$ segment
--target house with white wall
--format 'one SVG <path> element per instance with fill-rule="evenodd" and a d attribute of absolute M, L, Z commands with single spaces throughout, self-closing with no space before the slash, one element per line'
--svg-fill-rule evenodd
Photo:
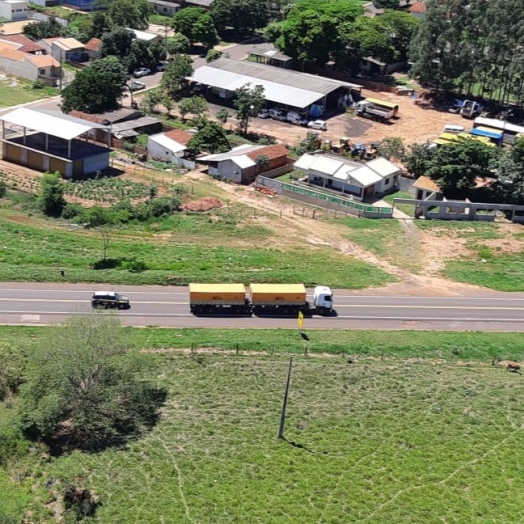
<path fill-rule="evenodd" d="M 186 131 L 179 129 L 174 129 L 170 131 L 149 136 L 147 148 L 148 152 L 148 156 L 151 160 L 174 164 L 172 165 L 193 169 L 195 166 L 195 162 L 187 157 L 187 144 L 193 136 Z"/>
<path fill-rule="evenodd" d="M 28 16 L 29 8 L 27 0 L 0 0 L 0 17 L 13 21 L 25 20 Z"/>
<path fill-rule="evenodd" d="M 397 179 L 401 169 L 384 158 L 380 157 L 365 163 L 356 162 L 344 156 L 321 152 L 306 154 L 300 157 L 294 165 L 295 171 L 304 174 L 307 183 L 351 195 L 359 201 L 373 196 L 387 194 L 396 188 Z"/>

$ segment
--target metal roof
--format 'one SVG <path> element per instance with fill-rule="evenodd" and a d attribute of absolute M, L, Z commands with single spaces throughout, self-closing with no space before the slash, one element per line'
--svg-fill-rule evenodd
<path fill-rule="evenodd" d="M 245 169 L 256 165 L 256 163 L 246 155 L 239 155 L 241 156 L 236 156 L 231 159 L 236 165 L 242 169 Z"/>
<path fill-rule="evenodd" d="M 377 183 L 381 181 L 383 177 L 365 165 L 359 168 L 351 170 L 347 173 L 349 178 L 354 180 L 363 187 L 367 187 Z"/>
<path fill-rule="evenodd" d="M 53 111 L 30 109 L 25 107 L 21 107 L 1 116 L 0 120 L 11 124 L 20 126 L 24 128 L 40 132 L 66 140 L 71 140 L 76 137 L 84 134 L 93 129 L 107 129 L 107 126 L 94 123 L 57 112 Z"/>
<path fill-rule="evenodd" d="M 309 167 L 309 169 L 328 175 L 333 176 L 344 164 L 341 160 L 337 160 L 323 156 L 324 155 L 318 155 L 315 160 Z"/>
<path fill-rule="evenodd" d="M 380 175 L 384 178 L 388 176 L 399 172 L 401 170 L 397 166 L 393 164 L 383 157 L 379 157 L 375 159 L 367 162 L 366 161 L 366 166 L 367 166 Z"/>
<path fill-rule="evenodd" d="M 516 133 L 524 133 L 524 127 L 496 119 L 481 117 L 477 117 L 474 121 L 474 127 L 483 126 L 494 128 L 501 130 L 505 132 Z"/>
<path fill-rule="evenodd" d="M 264 97 L 270 101 L 299 108 L 304 108 L 316 102 L 323 97 L 341 87 L 361 89 L 361 86 L 345 82 L 307 74 L 248 61 L 239 61 L 225 58 L 221 58 L 195 70 L 189 80 L 232 92 L 249 83 L 263 86 L 265 90 Z"/>
<path fill-rule="evenodd" d="M 160 145 L 173 153 L 181 152 L 186 150 L 186 146 L 175 141 L 167 136 L 163 133 L 153 135 L 149 137 L 149 141 L 150 140 Z"/>
<path fill-rule="evenodd" d="M 237 156 L 244 155 L 249 152 L 256 151 L 265 147 L 266 146 L 260 145 L 256 145 L 244 144 L 234 148 L 227 152 L 223 153 L 212 154 L 200 157 L 199 157 L 198 161 L 221 161 L 231 159 Z"/>
<path fill-rule="evenodd" d="M 253 47 L 249 53 L 251 55 L 259 56 L 263 56 L 285 62 L 292 60 L 294 59 L 289 56 L 282 53 L 273 47 L 272 44 L 262 44 Z"/>

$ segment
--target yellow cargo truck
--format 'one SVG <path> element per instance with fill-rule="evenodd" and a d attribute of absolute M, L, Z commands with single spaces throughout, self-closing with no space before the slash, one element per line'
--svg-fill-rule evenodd
<path fill-rule="evenodd" d="M 333 309 L 333 298 L 331 288 L 324 286 L 316 286 L 313 295 L 313 301 L 311 305 L 307 300 L 307 293 L 304 284 L 252 284 L 246 289 L 243 284 L 194 284 L 189 284 L 190 311 L 195 314 L 229 313 L 250 315 L 260 313 L 296 314 L 300 312 L 311 314 L 330 314 Z"/>

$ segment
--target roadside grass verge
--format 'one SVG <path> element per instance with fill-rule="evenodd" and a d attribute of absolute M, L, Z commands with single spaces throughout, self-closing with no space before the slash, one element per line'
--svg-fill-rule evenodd
<path fill-rule="evenodd" d="M 169 395 L 160 422 L 150 434 L 122 449 L 114 449 L 95 454 L 76 453 L 58 458 L 27 456 L 22 487 L 36 494 L 26 508 L 44 524 L 54 522 L 54 516 L 42 506 L 53 495 L 43 487 L 53 477 L 55 494 L 72 482 L 93 491 L 101 501 L 95 522 L 172 522 L 229 523 L 233 522 L 370 523 L 400 522 L 410 524 L 446 522 L 520 522 L 524 493 L 519 488 L 524 468 L 514 453 L 524 445 L 524 408 L 518 400 L 524 393 L 522 377 L 488 365 L 393 358 L 361 358 L 349 365 L 346 359 L 295 357 L 287 415 L 285 441 L 275 439 L 288 362 L 284 356 L 187 355 L 159 354 L 150 356 L 161 372 L 150 378 L 167 389 Z"/>
<path fill-rule="evenodd" d="M 346 218 L 342 219 L 337 219 L 335 223 L 342 224 L 347 227 L 348 231 L 346 238 L 387 261 L 400 267 L 414 271 L 418 271 L 420 264 L 420 246 L 418 240 L 406 232 L 398 220 L 387 220 L 356 218 Z"/>
<path fill-rule="evenodd" d="M 48 87 L 41 89 L 32 89 L 31 82 L 19 78 L 5 77 L 5 75 L 0 77 L 0 107 L 9 107 L 27 103 L 57 95 L 59 94 L 59 90 L 54 88 Z"/>
<path fill-rule="evenodd" d="M 473 360 L 489 362 L 494 358 L 518 360 L 524 358 L 521 333 L 466 332 L 378 330 L 310 330 L 305 319 L 304 328 L 309 335 L 308 354 L 359 355 L 377 357 L 388 357 Z M 304 344 L 296 329 L 226 329 L 204 328 L 160 328 L 152 326 L 144 328 L 126 328 L 136 350 L 191 350 L 208 350 L 278 354 L 299 354 L 304 352 Z M 0 326 L 0 338 L 6 343 L 31 349 L 54 328 L 47 326 Z M 458 350 L 458 356 L 453 353 L 453 349 Z"/>
<path fill-rule="evenodd" d="M 11 210 L 2 209 L 1 214 L 11 220 L 0 219 L 0 230 L 2 237 L 0 248 L 0 281 L 41 281 L 96 282 L 112 284 L 137 284 L 184 285 L 192 281 L 203 282 L 301 282 L 310 285 L 321 283 L 335 287 L 360 289 L 384 284 L 395 280 L 392 276 L 373 266 L 325 247 L 295 244 L 287 248 L 271 247 L 272 242 L 266 227 L 258 223 L 227 216 L 216 219 L 200 215 L 176 215 L 154 227 L 158 233 L 147 237 L 140 231 L 135 238 L 130 232 L 114 231 L 108 247 L 107 260 L 101 265 L 106 269 L 93 269 L 101 262 L 103 254 L 103 239 L 101 233 L 80 228 L 74 231 L 60 230 L 55 222 L 51 228 L 48 221 L 16 214 Z M 64 271 L 64 277 L 60 277 L 60 271 Z"/>

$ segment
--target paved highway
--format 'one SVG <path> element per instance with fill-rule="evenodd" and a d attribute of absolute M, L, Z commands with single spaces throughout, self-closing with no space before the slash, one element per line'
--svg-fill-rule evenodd
<path fill-rule="evenodd" d="M 327 329 L 421 329 L 499 331 L 524 331 L 524 294 L 509 294 L 486 292 L 483 296 L 433 297 L 375 295 L 345 290 L 334 290 L 336 316 L 305 318 L 304 329 L 322 328 Z M 296 318 L 268 317 L 233 317 L 229 316 L 195 317 L 189 313 L 187 289 L 182 287 L 162 287 L 158 286 L 138 287 L 121 286 L 116 289 L 130 298 L 132 309 L 119 313 L 124 325 L 178 327 L 297 328 Z M 101 285 L 67 284 L 0 283 L 0 324 L 49 324 L 62 320 L 69 314 L 79 314 L 91 311 L 90 300 L 93 291 L 105 289 Z"/>

